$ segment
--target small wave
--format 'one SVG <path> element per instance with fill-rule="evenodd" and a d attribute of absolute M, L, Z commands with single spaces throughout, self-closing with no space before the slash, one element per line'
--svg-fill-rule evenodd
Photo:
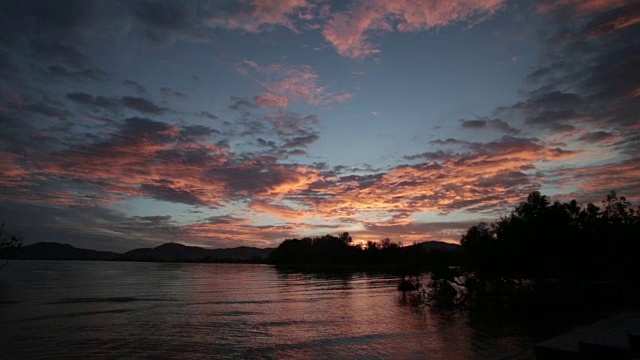
<path fill-rule="evenodd" d="M 76 312 L 63 314 L 44 316 L 40 316 L 28 318 L 23 319 L 14 321 L 7 322 L 7 324 L 12 323 L 19 323 L 31 321 L 47 320 L 51 319 L 64 318 L 70 318 L 75 317 L 95 315 L 104 314 L 111 314 L 124 313 L 134 311 L 134 309 L 117 309 L 113 310 L 95 311 L 80 312 Z"/>
<path fill-rule="evenodd" d="M 59 301 L 50 302 L 50 304 L 64 304 L 87 303 L 126 303 L 146 301 L 147 302 L 168 302 L 177 301 L 176 299 L 154 298 L 147 298 L 125 297 L 106 297 L 102 298 L 96 297 L 92 297 L 88 298 L 70 298 L 58 300 Z"/>

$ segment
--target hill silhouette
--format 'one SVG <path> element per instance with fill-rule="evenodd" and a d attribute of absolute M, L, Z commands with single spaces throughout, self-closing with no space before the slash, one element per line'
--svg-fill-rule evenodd
<path fill-rule="evenodd" d="M 192 246 L 188 246 L 177 243 L 166 243 L 154 248 L 141 248 L 132 250 L 122 254 L 113 252 L 78 248 L 71 245 L 52 242 L 42 242 L 23 247 L 20 258 L 36 260 L 96 260 L 119 261 L 146 261 L 171 262 L 260 262 L 265 260 L 274 249 L 270 248 L 263 249 L 250 247 L 242 247 L 218 249 L 208 249 Z"/>
<path fill-rule="evenodd" d="M 119 253 L 78 248 L 68 244 L 64 244 L 53 242 L 41 242 L 22 247 L 21 256 L 22 259 L 45 260 L 116 260 L 120 255 Z"/>

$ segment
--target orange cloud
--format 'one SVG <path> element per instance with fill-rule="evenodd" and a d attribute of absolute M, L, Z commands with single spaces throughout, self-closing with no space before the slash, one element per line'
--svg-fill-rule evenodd
<path fill-rule="evenodd" d="M 587 201 L 591 201 L 598 202 L 603 199 L 604 195 L 597 192 L 605 193 L 613 190 L 633 201 L 640 201 L 640 187 L 638 181 L 640 178 L 640 159 L 636 158 L 632 158 L 625 161 L 597 166 L 592 166 L 576 168 L 565 168 L 558 171 L 553 175 L 559 178 L 559 184 L 578 188 L 581 197 L 587 197 Z"/>
<path fill-rule="evenodd" d="M 357 2 L 350 9 L 332 14 L 323 30 L 323 34 L 326 40 L 332 44 L 340 55 L 358 59 L 366 57 L 380 52 L 369 40 L 370 33 L 375 31 L 390 32 L 396 30 L 402 32 L 414 32 L 423 31 L 457 22 L 480 18 L 492 15 L 502 6 L 505 0 L 468 0 L 464 1 L 432 0 L 373 0 Z"/>

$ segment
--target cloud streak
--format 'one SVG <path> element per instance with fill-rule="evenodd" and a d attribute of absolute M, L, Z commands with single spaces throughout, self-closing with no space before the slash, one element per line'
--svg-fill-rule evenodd
<path fill-rule="evenodd" d="M 364 58 L 381 52 L 370 40 L 371 33 L 397 32 L 420 32 L 447 25 L 481 18 L 492 15 L 498 11 L 503 4 L 504 0 L 473 0 L 467 1 L 423 0 L 418 1 L 402 0 L 375 0 L 371 1 L 354 1 L 348 10 L 332 13 L 322 32 L 325 38 L 336 50 L 340 55 L 356 59 Z"/>

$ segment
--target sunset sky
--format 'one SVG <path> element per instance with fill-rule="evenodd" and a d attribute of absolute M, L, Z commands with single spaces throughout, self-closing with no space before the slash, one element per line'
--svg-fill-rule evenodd
<path fill-rule="evenodd" d="M 640 2 L 631 0 L 560 0 L 556 1 L 464 0 L 370 0 L 356 1 L 292 0 L 200 1 L 55 1 L 9 0 L 0 2 L 0 222 L 24 234 L 25 242 L 56 241 L 93 249 L 122 251 L 174 241 L 203 247 L 276 246 L 286 238 L 350 232 L 356 242 L 387 238 L 407 244 L 429 240 L 457 242 L 468 226 L 503 215 L 536 189 L 556 200 L 601 201 L 611 189 L 640 204 Z"/>

